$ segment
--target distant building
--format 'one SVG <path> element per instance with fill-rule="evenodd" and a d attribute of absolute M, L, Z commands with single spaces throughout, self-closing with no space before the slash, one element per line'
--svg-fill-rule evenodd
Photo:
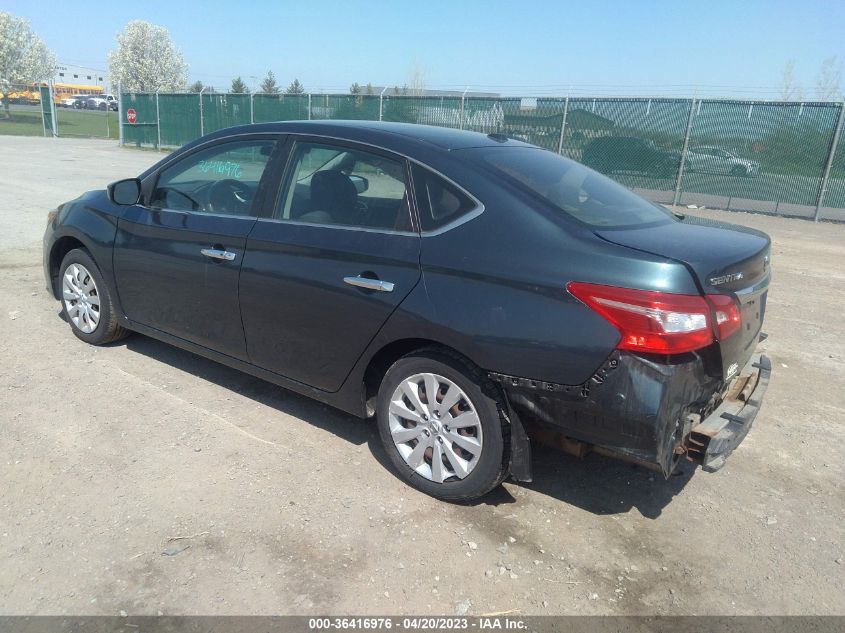
<path fill-rule="evenodd" d="M 107 72 L 101 69 L 80 66 L 59 62 L 56 67 L 55 73 L 53 77 L 54 83 L 62 83 L 95 86 L 99 86 L 105 89 L 109 89 L 109 78 Z"/>

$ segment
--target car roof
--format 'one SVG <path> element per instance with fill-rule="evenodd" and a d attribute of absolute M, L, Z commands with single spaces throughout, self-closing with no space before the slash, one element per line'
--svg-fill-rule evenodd
<path fill-rule="evenodd" d="M 297 121 L 254 124 L 224 129 L 204 137 L 203 140 L 247 133 L 263 133 L 313 134 L 349 140 L 373 143 L 402 153 L 415 145 L 433 146 L 446 151 L 476 147 L 499 146 L 515 146 L 534 147 L 526 143 L 498 134 L 487 134 L 428 125 L 405 123 L 370 121 L 321 120 L 317 121 Z"/>

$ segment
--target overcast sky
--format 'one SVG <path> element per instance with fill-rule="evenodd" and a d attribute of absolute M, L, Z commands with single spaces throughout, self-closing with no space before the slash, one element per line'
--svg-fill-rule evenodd
<path fill-rule="evenodd" d="M 845 1 L 797 0 L 550 1 L 440 1 L 270 1 L 112 0 L 108 2 L 35 0 L 3 0 L 2 9 L 26 18 L 62 62 L 106 69 L 106 53 L 115 47 L 115 36 L 131 19 L 142 19 L 167 27 L 189 65 L 189 77 L 225 90 L 238 74 L 253 88 L 271 68 L 282 85 L 297 77 L 309 90 L 347 90 L 352 81 L 390 86 L 408 84 L 412 66 L 423 70 L 428 88 L 492 90 L 508 94 L 537 95 L 550 94 L 728 96 L 751 98 L 778 98 L 783 67 L 794 58 L 796 79 L 808 99 L 813 97 L 815 79 L 823 60 L 835 54 L 845 62 Z"/>

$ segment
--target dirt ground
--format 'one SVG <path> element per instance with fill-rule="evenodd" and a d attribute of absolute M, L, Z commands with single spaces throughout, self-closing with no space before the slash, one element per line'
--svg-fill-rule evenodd
<path fill-rule="evenodd" d="M 580 459 L 536 448 L 535 484 L 507 484 L 479 504 L 464 506 L 441 503 L 404 486 L 387 468 L 374 426 L 212 362 L 138 335 L 112 346 L 94 349 L 73 337 L 43 285 L 40 242 L 47 210 L 80 192 L 141 171 L 161 155 L 120 148 L 109 141 L 0 137 L 5 167 L 0 173 L 0 408 L 0 614 L 324 614 L 486 613 L 513 610 L 526 614 L 845 614 L 845 226 L 723 212 L 698 213 L 763 229 L 772 235 L 774 280 L 769 297 L 765 347 L 775 367 L 764 407 L 747 439 L 718 474 L 688 470 L 666 482 L 647 471 L 595 455 Z"/>

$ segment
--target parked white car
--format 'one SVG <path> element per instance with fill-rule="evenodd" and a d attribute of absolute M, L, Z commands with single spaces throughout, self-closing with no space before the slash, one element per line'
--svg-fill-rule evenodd
<path fill-rule="evenodd" d="M 742 158 L 732 153 L 717 147 L 706 146 L 688 148 L 686 160 L 686 170 L 690 171 L 728 174 L 738 176 L 757 176 L 760 172 L 760 166 L 758 162 Z"/>
<path fill-rule="evenodd" d="M 86 109 L 94 109 L 105 110 L 110 109 L 111 103 L 116 102 L 116 98 L 112 95 L 108 94 L 100 94 L 88 98 L 86 105 Z"/>
<path fill-rule="evenodd" d="M 59 103 L 60 107 L 82 107 L 80 106 L 76 106 L 75 103 L 78 100 L 83 101 L 88 98 L 87 95 L 81 95 L 77 94 L 66 98 L 61 99 Z"/>

